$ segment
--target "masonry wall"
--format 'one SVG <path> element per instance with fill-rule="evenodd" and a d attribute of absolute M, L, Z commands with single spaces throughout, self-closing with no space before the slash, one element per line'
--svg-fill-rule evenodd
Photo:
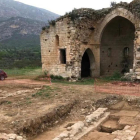
<path fill-rule="evenodd" d="M 128 46 L 129 50 L 129 65 L 128 69 L 137 69 L 138 73 L 139 63 L 138 59 L 139 53 L 139 49 L 134 49 L 134 34 L 135 30 L 134 25 L 137 29 L 140 25 L 139 19 L 135 17 L 132 13 L 122 8 L 117 8 L 111 12 L 103 18 L 102 18 L 97 21 L 93 21 L 95 20 L 85 17 L 79 18 L 74 21 L 67 17 L 61 19 L 57 21 L 55 25 L 51 25 L 49 29 L 47 29 L 41 33 L 41 43 L 42 63 L 42 67 L 43 71 L 47 71 L 51 74 L 56 75 L 60 75 L 64 77 L 68 77 L 74 79 L 81 78 L 81 63 L 83 55 L 86 50 L 90 50 L 93 55 L 94 60 L 90 67 L 91 77 L 99 77 L 100 74 L 105 75 L 110 75 L 117 71 L 122 72 L 122 64 L 121 64 L 123 57 L 123 49 Z M 66 49 L 66 64 L 61 64 L 60 57 L 60 49 Z M 108 56 L 108 48 L 112 49 L 110 58 Z M 135 46 L 139 47 L 139 41 L 135 42 Z M 59 39 L 59 44 L 56 39 L 56 35 Z M 137 41 L 140 37 L 135 37 Z M 123 18 L 115 18 L 119 16 Z M 132 62 L 134 57 L 134 63 Z M 120 25 L 120 20 L 122 20 Z M 140 34 L 137 32 L 138 36 Z M 90 55 L 89 58 L 91 60 Z"/>
<path fill-rule="evenodd" d="M 81 20 L 80 22 L 76 23 L 67 18 L 66 18 L 62 20 L 57 22 L 55 26 L 51 26 L 49 30 L 42 31 L 41 38 L 41 43 L 42 63 L 42 67 L 43 71 L 47 71 L 51 74 L 56 75 L 60 75 L 64 77 L 76 78 L 76 79 L 81 77 L 81 65 L 82 57 L 86 49 L 90 48 L 95 58 L 94 68 L 93 66 L 91 67 L 92 75 L 90 76 L 98 77 L 100 74 L 100 52 L 99 45 L 94 44 L 93 41 L 90 41 L 90 36 L 94 33 L 93 29 L 87 29 L 93 27 L 93 21 Z M 61 64 L 60 61 L 60 49 L 66 49 L 66 64 Z M 59 36 L 59 45 L 56 45 L 56 35 Z"/>
<path fill-rule="evenodd" d="M 60 59 L 60 49 L 65 49 L 66 51 L 66 58 L 67 64 L 70 60 L 70 48 L 69 41 L 70 43 L 69 36 L 69 28 L 73 28 L 67 25 L 68 20 L 66 19 L 63 20 L 58 22 L 57 22 L 55 26 L 50 26 L 50 29 L 43 31 L 42 30 L 41 37 L 41 45 L 42 63 L 42 67 L 43 71 L 47 71 L 51 74 L 56 75 L 60 75 L 64 77 L 70 77 L 71 75 L 71 70 L 66 70 L 66 64 L 61 64 Z M 56 38 L 56 37 L 57 35 L 59 38 L 59 45 Z"/>

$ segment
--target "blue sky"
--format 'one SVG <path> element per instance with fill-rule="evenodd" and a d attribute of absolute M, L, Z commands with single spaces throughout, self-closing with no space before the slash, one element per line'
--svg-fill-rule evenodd
<path fill-rule="evenodd" d="M 64 15 L 65 13 L 70 11 L 74 9 L 75 8 L 89 8 L 98 9 L 105 8 L 110 6 L 111 1 L 113 1 L 117 2 L 117 3 L 121 1 L 126 2 L 130 2 L 133 0 L 16 0 L 14 1 L 19 1 L 26 4 L 38 7 L 51 11 L 60 15 Z"/>

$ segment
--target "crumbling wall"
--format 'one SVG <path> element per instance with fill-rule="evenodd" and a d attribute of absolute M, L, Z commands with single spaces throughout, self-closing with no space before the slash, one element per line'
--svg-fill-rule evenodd
<path fill-rule="evenodd" d="M 43 71 L 47 71 L 51 74 L 58 75 L 60 75 L 64 77 L 69 77 L 71 74 L 71 72 L 66 70 L 66 64 L 62 64 L 60 61 L 60 49 L 66 49 L 66 59 L 68 63 L 70 60 L 70 39 L 69 41 L 70 34 L 69 30 L 71 29 L 72 32 L 72 25 L 68 26 L 67 22 L 68 23 L 69 22 L 68 19 L 63 19 L 63 20 L 56 22 L 55 25 L 51 25 L 49 29 L 46 29 L 42 31 L 41 36 L 41 45 L 42 63 L 42 67 Z M 57 39 L 56 35 L 57 37 L 58 35 L 58 41 Z M 60 43 L 57 43 L 58 42 Z"/>
<path fill-rule="evenodd" d="M 50 26 L 50 28 L 49 29 L 45 29 L 45 31 L 42 31 L 41 38 L 42 65 L 43 71 L 47 70 L 50 74 L 59 75 L 66 77 L 74 78 L 76 79 L 81 77 L 81 63 L 82 57 L 86 49 L 90 48 L 95 56 L 95 58 L 97 66 L 95 73 L 96 76 L 99 76 L 99 71 L 100 69 L 98 63 L 99 65 L 99 49 L 98 45 L 94 45 L 93 41 L 91 41 L 91 37 L 94 33 L 94 21 L 83 18 L 80 19 L 75 21 L 71 21 L 69 18 L 65 18 L 65 19 L 58 21 L 55 26 Z M 65 47 L 66 51 L 66 64 L 61 64 L 60 61 L 60 49 Z M 55 38 L 57 34 L 59 37 L 59 46 L 56 45 Z"/>
<path fill-rule="evenodd" d="M 47 27 L 43 28 L 43 30 L 41 34 L 41 45 L 42 61 L 42 65 L 43 71 L 47 71 L 51 74 L 56 75 L 60 75 L 64 77 L 68 77 L 76 80 L 81 77 L 81 63 L 84 52 L 88 49 L 90 49 L 93 54 L 95 59 L 94 63 L 94 69 L 93 67 L 91 68 L 92 72 L 91 76 L 96 77 L 100 76 L 100 61 L 102 61 L 100 58 L 100 51 L 102 34 L 104 29 L 109 22 L 114 18 L 118 16 L 124 17 L 125 18 L 132 22 L 136 28 L 139 27 L 140 20 L 139 15 L 138 6 L 140 6 L 140 2 L 133 2 L 129 4 L 127 3 L 120 3 L 113 6 L 113 7 L 95 11 L 96 10 L 84 8 L 82 9 L 76 9 L 69 13 L 59 18 L 55 21 L 52 21 L 50 26 L 49 28 Z M 60 60 L 60 49 L 65 49 L 66 51 L 66 63 L 62 64 Z M 59 38 L 59 45 L 56 45 L 56 36 L 60 37 Z"/>
<path fill-rule="evenodd" d="M 134 48 L 134 58 L 133 71 L 136 77 L 133 79 L 137 79 L 140 80 L 140 27 L 136 29 L 135 36 L 135 38 L 134 45 L 135 43 Z"/>

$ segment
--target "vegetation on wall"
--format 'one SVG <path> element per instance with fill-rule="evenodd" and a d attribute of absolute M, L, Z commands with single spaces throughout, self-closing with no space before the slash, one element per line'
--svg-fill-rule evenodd
<path fill-rule="evenodd" d="M 112 1 L 110 5 L 112 7 L 116 5 L 117 3 L 113 1 Z"/>
<path fill-rule="evenodd" d="M 55 26 L 56 22 L 55 20 L 51 20 L 47 22 L 49 22 L 49 25 Z"/>
<path fill-rule="evenodd" d="M 65 15 L 60 17 L 55 20 L 53 20 L 53 23 L 57 22 L 57 21 L 62 20 L 62 19 L 67 17 L 71 19 L 73 21 L 79 19 L 83 17 L 97 21 L 104 17 L 113 10 L 118 7 L 122 7 L 128 10 L 138 17 L 140 18 L 140 0 L 134 0 L 130 3 L 122 2 L 118 3 L 114 2 L 111 2 L 111 7 L 107 8 L 104 8 L 100 10 L 96 10 L 89 8 L 87 8 L 75 9 L 70 12 L 65 14 Z M 52 23 L 50 24 L 51 26 L 52 24 Z"/>

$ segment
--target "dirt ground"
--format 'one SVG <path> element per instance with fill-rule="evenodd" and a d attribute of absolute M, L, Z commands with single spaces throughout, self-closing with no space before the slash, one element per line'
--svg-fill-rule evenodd
<path fill-rule="evenodd" d="M 41 140 L 45 140 L 47 137 L 47 140 L 51 140 L 61 132 L 67 124 L 81 120 L 83 120 L 85 117 L 87 115 L 94 111 L 95 109 L 94 103 L 98 100 L 102 99 L 111 94 L 101 93 L 96 93 L 93 85 L 78 85 L 70 84 L 52 83 L 51 85 L 47 82 L 33 81 L 35 80 L 25 79 L 18 79 L 14 80 L 12 79 L 8 79 L 4 81 L 0 81 L 0 132 L 11 133 L 19 132 L 18 131 L 25 123 L 26 125 L 27 120 L 32 120 L 33 118 L 37 118 L 42 116 L 51 110 L 54 109 L 58 108 L 58 106 L 64 105 L 64 107 L 67 103 L 72 102 L 76 100 L 76 103 L 74 107 L 65 119 L 63 121 L 61 118 L 57 121 L 55 121 L 56 126 L 50 126 L 45 133 L 43 129 L 42 130 L 42 134 L 38 135 L 34 134 L 34 137 L 27 137 L 30 139 Z M 23 135 L 21 132 L 18 134 Z"/>
<path fill-rule="evenodd" d="M 78 104 L 75 108 L 73 112 L 72 111 L 69 120 L 74 121 L 81 119 L 87 114 L 91 112 L 95 109 L 92 105 L 93 104 L 95 100 L 102 98 L 106 96 L 105 94 L 95 94 L 93 85 L 77 85 L 53 83 L 52 85 L 47 85 L 50 83 L 37 81 L 26 79 L 22 79 L 14 80 L 8 79 L 4 81 L 0 81 L 0 123 L 1 127 L 0 128 L 0 132 L 4 132 L 9 133 L 17 131 L 21 126 L 25 120 L 40 116 L 42 114 L 47 112 L 52 109 L 57 107 L 60 105 L 77 100 Z M 46 86 L 45 92 L 44 93 L 40 93 L 45 86 Z"/>

